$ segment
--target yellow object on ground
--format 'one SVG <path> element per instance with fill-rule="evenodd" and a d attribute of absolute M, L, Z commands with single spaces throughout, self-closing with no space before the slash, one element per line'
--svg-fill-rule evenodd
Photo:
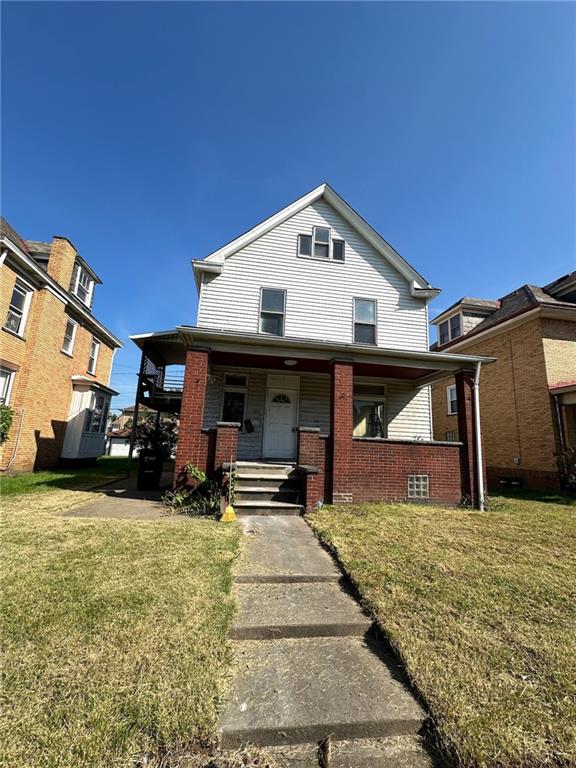
<path fill-rule="evenodd" d="M 236 515 L 234 510 L 232 506 L 228 505 L 220 519 L 221 522 L 231 522 L 236 520 Z"/>

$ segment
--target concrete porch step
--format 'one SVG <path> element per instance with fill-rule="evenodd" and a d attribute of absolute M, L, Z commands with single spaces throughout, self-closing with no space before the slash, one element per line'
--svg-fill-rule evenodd
<path fill-rule="evenodd" d="M 293 464 L 279 464 L 267 463 L 245 462 L 236 462 L 236 470 L 237 476 L 241 478 L 247 476 L 256 476 L 260 477 L 264 475 L 274 477 L 289 477 L 290 475 L 297 474 L 297 467 Z"/>
<path fill-rule="evenodd" d="M 235 642 L 235 652 L 238 668 L 229 699 L 221 720 L 222 747 L 235 748 L 247 742 L 261 746 L 317 742 L 331 734 L 335 740 L 384 737 L 417 734 L 427 717 L 405 685 L 399 669 L 376 642 L 346 637 L 318 637 L 316 638 L 271 640 L 266 642 L 249 640 Z"/>
<path fill-rule="evenodd" d="M 256 501 L 269 502 L 274 501 L 298 504 L 300 495 L 299 487 L 285 489 L 272 486 L 237 486 L 235 487 L 236 499 L 239 501 Z"/>
<path fill-rule="evenodd" d="M 363 636 L 371 626 L 372 622 L 364 613 L 356 601 L 337 583 L 271 583 L 265 584 L 236 584 L 233 590 L 238 611 L 230 636 L 234 639 L 244 640 L 307 637 Z"/>
<path fill-rule="evenodd" d="M 234 508 L 237 515 L 245 515 L 268 516 L 277 515 L 300 516 L 303 510 L 302 506 L 298 504 L 280 501 L 252 500 L 244 500 L 240 499 L 234 502 Z"/>

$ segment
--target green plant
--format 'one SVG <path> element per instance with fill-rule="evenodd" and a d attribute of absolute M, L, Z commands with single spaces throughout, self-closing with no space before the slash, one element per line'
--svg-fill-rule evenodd
<path fill-rule="evenodd" d="M 13 411 L 11 407 L 2 403 L 0 406 L 0 444 L 3 444 L 7 440 L 13 421 Z"/>
<path fill-rule="evenodd" d="M 206 474 L 193 464 L 189 463 L 184 468 L 185 477 L 189 481 L 196 481 L 195 488 L 189 488 L 184 485 L 173 491 L 166 492 L 162 499 L 164 505 L 174 513 L 196 516 L 210 516 L 217 517 L 220 513 L 220 489 L 217 483 L 207 478 Z"/>
<path fill-rule="evenodd" d="M 166 460 L 174 454 L 176 447 L 178 432 L 178 423 L 176 417 L 168 413 L 158 420 L 155 414 L 147 416 L 143 422 L 137 426 L 136 430 L 135 441 L 136 446 L 142 451 L 152 451 L 156 453 L 161 453 Z"/>

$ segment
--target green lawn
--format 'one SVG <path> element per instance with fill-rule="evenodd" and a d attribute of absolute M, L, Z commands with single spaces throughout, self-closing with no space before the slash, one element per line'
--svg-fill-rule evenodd
<path fill-rule="evenodd" d="M 63 517 L 60 512 L 94 497 L 81 491 L 54 490 L 50 493 L 3 497 L 1 635 L 3 651 L 0 721 L 0 764 L 12 768 L 108 768 L 180 765 L 176 756 L 212 746 L 217 708 L 228 674 L 230 652 L 226 637 L 233 609 L 230 593 L 231 565 L 239 547 L 239 527 L 201 519 L 166 519 L 154 521 L 114 520 Z M 88 474 L 75 474 L 74 482 L 84 485 Z M 32 482 L 25 489 L 48 490 Z"/>
<path fill-rule="evenodd" d="M 78 469 L 59 469 L 55 471 L 45 471 L 24 473 L 15 475 L 3 475 L 0 479 L 0 493 L 4 496 L 51 491 L 57 488 L 65 488 L 76 489 L 89 488 L 99 484 L 104 484 L 127 476 L 128 459 L 123 457 L 112 457 L 104 456 L 99 458 L 95 466 Z M 133 473 L 137 471 L 138 464 L 136 459 L 132 466 Z"/>
<path fill-rule="evenodd" d="M 572 506 L 521 499 L 498 499 L 492 512 L 482 513 L 417 506 L 385 505 L 326 507 L 308 516 L 317 533 L 335 551 L 406 666 L 411 679 L 426 701 L 437 726 L 443 748 L 460 766 L 490 767 L 576 766 L 576 509 Z"/>

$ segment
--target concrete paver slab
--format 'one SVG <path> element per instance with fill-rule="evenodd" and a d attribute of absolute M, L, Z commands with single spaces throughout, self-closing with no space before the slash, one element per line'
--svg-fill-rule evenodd
<path fill-rule="evenodd" d="M 330 556 L 320 545 L 307 524 L 301 517 L 283 516 L 270 517 L 246 516 L 238 520 L 244 532 L 250 539 L 236 569 L 235 578 L 236 582 L 245 582 L 336 581 L 341 578 L 341 574 Z"/>
<path fill-rule="evenodd" d="M 265 641 L 240 641 L 235 644 L 238 669 L 229 700 L 221 720 L 222 745 L 226 748 L 234 748 L 246 742 L 268 745 L 315 742 L 331 733 L 335 739 L 382 737 L 417 733 L 425 718 L 425 713 L 405 686 L 393 661 L 386 656 L 378 644 L 345 637 L 335 637 Z"/>
<path fill-rule="evenodd" d="M 364 635 L 371 625 L 371 620 L 366 616 L 357 602 L 337 583 L 280 583 L 276 584 L 237 584 L 234 588 L 234 597 L 239 610 L 230 634 L 233 639 L 272 639 L 280 637 L 302 637 Z"/>

